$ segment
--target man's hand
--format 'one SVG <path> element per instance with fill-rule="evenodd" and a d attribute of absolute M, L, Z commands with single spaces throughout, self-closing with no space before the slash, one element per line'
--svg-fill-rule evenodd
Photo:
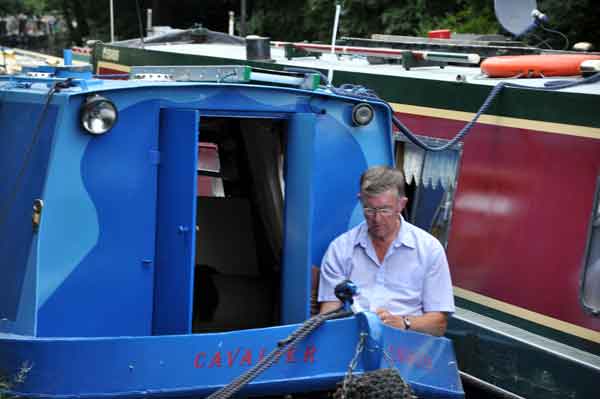
<path fill-rule="evenodd" d="M 410 322 L 410 329 L 416 331 L 427 333 L 436 336 L 441 336 L 446 332 L 448 315 L 443 312 L 427 312 L 420 316 L 406 316 Z M 382 308 L 377 308 L 376 313 L 382 322 L 382 323 L 402 330 L 406 329 L 404 321 L 404 316 L 391 314 L 390 312 Z"/>
<path fill-rule="evenodd" d="M 400 329 L 405 329 L 404 321 L 402 316 L 394 315 L 387 310 L 379 307 L 376 311 L 377 316 L 379 317 L 383 324 L 384 324 Z"/>

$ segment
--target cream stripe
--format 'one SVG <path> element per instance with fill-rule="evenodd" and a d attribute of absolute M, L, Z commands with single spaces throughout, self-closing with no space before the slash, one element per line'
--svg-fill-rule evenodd
<path fill-rule="evenodd" d="M 97 70 L 98 70 L 102 67 L 111 69 L 119 71 L 126 73 L 130 73 L 129 72 L 131 68 L 132 67 L 119 64 L 103 61 L 99 61 L 97 65 Z"/>
<path fill-rule="evenodd" d="M 600 128 L 587 127 L 583 126 L 548 122 L 517 118 L 499 116 L 495 115 L 482 115 L 478 121 L 483 123 L 505 127 L 517 128 L 540 131 L 543 132 L 589 138 L 600 139 Z M 475 114 L 473 113 L 410 105 L 394 103 L 390 103 L 394 111 L 424 116 L 463 121 L 470 121 Z"/>
<path fill-rule="evenodd" d="M 454 286 L 454 294 L 458 297 L 498 310 L 508 314 L 516 316 L 529 321 L 555 329 L 593 342 L 600 343 L 600 332 L 585 328 L 547 316 L 513 305 L 467 290 Z"/>
<path fill-rule="evenodd" d="M 53 65 L 62 64 L 63 62 L 63 58 L 56 57 L 36 52 L 18 49 L 12 49 L 15 53 L 23 56 L 27 56 L 43 60 L 48 63 Z"/>

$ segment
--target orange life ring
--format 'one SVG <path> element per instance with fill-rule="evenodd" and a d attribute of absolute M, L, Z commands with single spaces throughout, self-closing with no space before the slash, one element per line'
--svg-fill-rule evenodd
<path fill-rule="evenodd" d="M 483 73 L 490 77 L 534 77 L 565 76 L 580 75 L 580 65 L 583 61 L 596 59 L 600 59 L 600 55 L 580 54 L 543 54 L 540 55 L 502 56 L 490 57 L 483 61 L 480 66 Z"/>

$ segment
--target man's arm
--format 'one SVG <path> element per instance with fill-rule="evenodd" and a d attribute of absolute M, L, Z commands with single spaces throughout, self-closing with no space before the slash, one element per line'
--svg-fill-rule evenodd
<path fill-rule="evenodd" d="M 429 269 L 426 274 L 423 287 L 423 315 L 416 318 L 413 324 L 413 316 L 409 317 L 411 323 L 411 327 L 418 331 L 421 331 L 440 336 L 445 333 L 447 326 L 448 316 L 455 311 L 452 283 L 447 259 L 445 251 L 439 241 L 435 240 L 433 248 L 431 250 L 432 257 Z"/>
<path fill-rule="evenodd" d="M 444 312 L 427 312 L 420 316 L 408 316 L 392 315 L 389 311 L 382 309 L 378 309 L 376 313 L 384 324 L 401 329 L 405 329 L 404 317 L 407 317 L 410 322 L 410 329 L 416 331 L 422 332 L 437 336 L 443 336 L 447 327 L 448 314 Z"/>
<path fill-rule="evenodd" d="M 320 304 L 319 314 L 325 313 L 339 308 L 342 304 L 336 297 L 334 293 L 336 285 L 345 280 L 349 273 L 345 270 L 344 241 L 340 245 L 340 236 L 331 243 L 324 256 L 322 262 L 319 275 L 318 300 Z"/>

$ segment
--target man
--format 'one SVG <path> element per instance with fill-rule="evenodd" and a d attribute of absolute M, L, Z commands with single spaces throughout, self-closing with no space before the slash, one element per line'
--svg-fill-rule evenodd
<path fill-rule="evenodd" d="M 341 306 L 333 292 L 336 285 L 346 279 L 352 280 L 358 287 L 358 295 L 355 299 L 355 309 L 375 311 L 383 323 L 401 329 L 408 329 L 440 336 L 446 331 L 448 314 L 454 312 L 454 304 L 450 274 L 444 249 L 435 237 L 404 220 L 401 214 L 408 201 L 404 193 L 404 175 L 398 170 L 386 167 L 372 167 L 361 176 L 359 197 L 362 204 L 366 221 L 335 239 L 330 245 L 322 261 L 319 289 L 320 312 L 323 313 Z"/>

